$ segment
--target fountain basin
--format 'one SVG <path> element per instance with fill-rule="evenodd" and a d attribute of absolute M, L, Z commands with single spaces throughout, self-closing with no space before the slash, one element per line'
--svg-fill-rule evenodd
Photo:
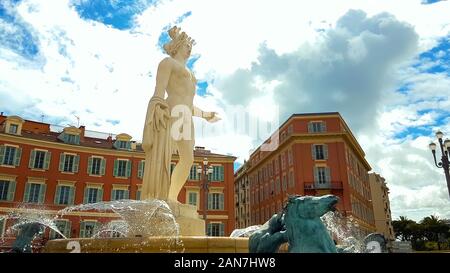
<path fill-rule="evenodd" d="M 242 238 L 194 236 L 181 236 L 177 239 L 173 237 L 165 236 L 159 237 L 145 237 L 123 238 L 82 238 L 60 239 L 48 241 L 41 252 L 48 253 L 68 253 L 72 252 L 87 253 L 180 253 L 248 253 L 248 238 Z"/>

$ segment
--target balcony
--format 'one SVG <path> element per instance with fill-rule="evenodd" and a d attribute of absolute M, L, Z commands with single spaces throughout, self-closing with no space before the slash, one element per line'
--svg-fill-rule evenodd
<path fill-rule="evenodd" d="M 342 181 L 333 181 L 331 182 L 325 183 L 309 182 L 305 182 L 304 187 L 305 190 L 310 190 L 315 189 L 313 190 L 322 189 L 335 189 L 339 190 L 343 189 L 343 186 Z"/>

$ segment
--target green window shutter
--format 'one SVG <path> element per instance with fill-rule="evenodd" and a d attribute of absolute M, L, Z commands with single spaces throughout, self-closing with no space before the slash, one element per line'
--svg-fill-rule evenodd
<path fill-rule="evenodd" d="M 5 146 L 1 145 L 0 148 L 0 164 L 3 164 L 4 157 L 5 151 Z"/>
<path fill-rule="evenodd" d="M 81 222 L 80 225 L 80 238 L 84 238 L 85 236 L 85 228 L 86 224 L 85 222 Z"/>
<path fill-rule="evenodd" d="M 28 202 L 29 198 L 30 190 L 30 183 L 26 183 L 24 194 L 23 202 L 24 200 L 24 202 Z"/>
<path fill-rule="evenodd" d="M 34 166 L 36 151 L 34 150 L 32 150 L 30 155 L 29 164 L 29 168 L 32 168 L 30 169 L 34 168 Z"/>
<path fill-rule="evenodd" d="M 207 205 L 209 211 L 210 210 L 212 209 L 212 194 L 208 194 L 208 207 Z"/>
<path fill-rule="evenodd" d="M 114 160 L 114 165 L 113 176 L 118 176 L 118 160 L 116 160 L 118 159 Z"/>
<path fill-rule="evenodd" d="M 129 199 L 129 190 L 125 190 L 124 195 L 124 199 Z"/>
<path fill-rule="evenodd" d="M 84 194 L 83 203 L 86 204 L 87 204 L 89 200 L 88 199 L 89 188 L 87 187 L 86 186 L 84 190 Z"/>
<path fill-rule="evenodd" d="M 127 145 L 127 149 L 130 150 L 131 150 L 131 141 L 128 141 L 126 147 Z"/>
<path fill-rule="evenodd" d="M 90 157 L 88 158 L 87 171 L 88 174 L 92 174 L 92 169 L 93 159 L 94 158 Z"/>
<path fill-rule="evenodd" d="M 117 190 L 112 189 L 111 192 L 111 196 L 110 200 L 113 201 L 117 200 L 115 199 L 116 193 L 115 195 L 116 191 Z"/>
<path fill-rule="evenodd" d="M 219 169 L 219 181 L 224 181 L 224 166 L 220 166 Z"/>
<path fill-rule="evenodd" d="M 64 171 L 64 168 L 65 154 L 63 153 L 60 154 L 59 170 L 59 171 L 63 172 L 61 171 Z"/>
<path fill-rule="evenodd" d="M 317 167 L 314 167 L 314 183 L 318 183 L 319 179 L 318 175 L 319 177 L 318 171 L 319 171 Z"/>
<path fill-rule="evenodd" d="M 22 148 L 16 148 L 15 155 L 15 166 L 19 166 L 20 165 L 22 150 Z M 3 162 L 0 158 L 0 163 L 4 163 Z M 1 151 L 0 153 L 1 155 Z"/>
<path fill-rule="evenodd" d="M 316 160 L 316 147 L 315 149 L 316 145 L 314 144 L 311 145 L 311 149 L 312 159 L 315 160 Z"/>
<path fill-rule="evenodd" d="M 10 181 L 9 184 L 7 196 L 7 201 L 14 201 L 15 192 L 16 186 L 16 181 Z"/>
<path fill-rule="evenodd" d="M 65 133 L 64 132 L 60 134 L 59 134 L 57 138 L 62 141 L 65 142 L 66 142 Z"/>
<path fill-rule="evenodd" d="M 75 137 L 75 143 L 73 143 L 79 145 L 80 143 L 80 137 L 81 136 L 77 135 Z"/>
<path fill-rule="evenodd" d="M 119 145 L 121 144 L 119 144 L 120 142 L 116 140 L 113 144 L 113 147 L 117 149 L 121 148 L 120 147 Z"/>
<path fill-rule="evenodd" d="M 323 147 L 324 158 L 327 159 L 328 159 L 328 145 L 324 144 Z"/>
<path fill-rule="evenodd" d="M 131 160 L 129 160 L 127 161 L 126 170 L 126 175 L 127 177 L 131 177 L 131 167 L 132 163 Z"/>
<path fill-rule="evenodd" d="M 38 201 L 39 204 L 43 204 L 45 200 L 44 201 L 45 197 L 46 189 L 47 185 L 45 184 L 41 184 L 40 187 Z"/>
<path fill-rule="evenodd" d="M 207 224 L 207 235 L 210 236 L 211 236 L 212 232 L 212 226 L 209 222 L 209 224 Z"/>
<path fill-rule="evenodd" d="M 221 223 L 219 225 L 219 234 L 220 236 L 224 236 L 225 235 L 224 230 L 224 225 L 225 224 Z"/>
<path fill-rule="evenodd" d="M 103 200 L 103 189 L 98 189 L 97 198 L 97 202 L 102 202 Z"/>
<path fill-rule="evenodd" d="M 68 203 L 69 205 L 73 205 L 74 203 L 75 191 L 75 187 L 70 187 L 69 195 L 68 199 Z"/>
<path fill-rule="evenodd" d="M 143 160 L 139 162 L 138 167 L 138 178 L 142 178 L 143 176 L 143 172 L 145 161 Z"/>
<path fill-rule="evenodd" d="M 326 132 L 327 131 L 326 124 L 325 122 L 321 122 L 320 125 L 321 123 L 320 128 L 321 126 L 321 132 Z"/>
<path fill-rule="evenodd" d="M 308 122 L 308 132 L 311 133 L 313 132 L 313 126 L 312 122 Z"/>
<path fill-rule="evenodd" d="M 220 210 L 224 210 L 224 194 L 220 194 L 219 197 L 219 208 Z"/>
<path fill-rule="evenodd" d="M 330 169 L 328 166 L 325 170 L 326 177 L 326 181 L 329 183 L 331 183 L 331 180 Z"/>
<path fill-rule="evenodd" d="M 139 189 L 136 193 L 136 200 L 141 200 L 141 192 Z"/>
<path fill-rule="evenodd" d="M 101 175 L 105 175 L 106 161 L 106 159 L 102 159 L 101 162 L 100 173 Z"/>
<path fill-rule="evenodd" d="M 59 202 L 61 191 L 61 186 L 57 186 L 56 189 L 54 201 L 54 204 L 59 204 Z"/>
<path fill-rule="evenodd" d="M 79 169 L 79 165 L 80 157 L 81 156 L 77 155 L 74 157 L 74 161 L 72 171 L 75 173 L 77 173 Z"/>
<path fill-rule="evenodd" d="M 70 221 L 66 221 L 64 233 L 64 237 L 65 236 L 68 238 L 72 237 L 70 236 L 71 234 L 71 223 Z"/>
<path fill-rule="evenodd" d="M 49 169 L 49 167 L 51 159 L 51 152 L 46 152 L 44 162 L 44 169 L 47 170 Z"/>

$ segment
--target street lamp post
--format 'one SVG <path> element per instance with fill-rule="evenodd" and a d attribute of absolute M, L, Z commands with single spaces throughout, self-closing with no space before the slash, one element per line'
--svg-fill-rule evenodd
<path fill-rule="evenodd" d="M 203 174 L 202 177 L 202 185 L 204 197 L 203 200 L 203 218 L 205 222 L 205 230 L 207 229 L 207 225 L 206 221 L 207 217 L 208 194 L 209 190 L 208 178 L 208 174 L 210 174 L 213 172 L 213 168 L 209 166 L 208 168 L 208 159 L 204 158 L 203 162 L 203 166 L 199 167 L 197 170 L 198 174 Z"/>
<path fill-rule="evenodd" d="M 450 161 L 449 163 L 450 147 L 450 140 L 448 139 L 447 138 L 444 142 L 443 139 L 444 134 L 440 131 L 436 132 L 436 134 L 439 143 L 442 156 L 441 157 L 441 162 L 437 162 L 436 157 L 436 149 L 437 145 L 433 142 L 429 144 L 429 148 L 431 149 L 433 156 L 435 164 L 438 168 L 442 168 L 444 171 L 445 176 L 449 193 L 449 197 L 450 195 L 450 173 L 449 169 Z"/>

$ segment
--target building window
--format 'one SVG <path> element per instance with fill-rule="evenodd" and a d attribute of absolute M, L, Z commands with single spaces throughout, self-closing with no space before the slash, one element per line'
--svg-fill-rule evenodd
<path fill-rule="evenodd" d="M 224 166 L 213 166 L 213 172 L 210 176 L 209 174 L 209 180 L 212 181 L 224 181 Z"/>
<path fill-rule="evenodd" d="M 316 185 L 322 185 L 327 184 L 331 182 L 330 175 L 330 171 L 328 167 L 315 167 L 315 172 L 314 170 L 315 176 L 315 181 Z"/>
<path fill-rule="evenodd" d="M 74 160 L 75 156 L 73 155 L 65 155 L 64 166 L 63 170 L 65 171 L 63 172 L 72 172 L 74 164 Z"/>
<path fill-rule="evenodd" d="M 82 221 L 80 227 L 80 238 L 89 238 L 93 236 L 97 233 L 98 227 L 98 223 L 94 221 Z"/>
<path fill-rule="evenodd" d="M 224 230 L 224 224 L 222 223 L 208 223 L 207 228 L 207 235 L 210 236 L 223 236 L 225 235 Z"/>
<path fill-rule="evenodd" d="M 324 122 L 309 122 L 308 125 L 308 132 L 311 133 L 317 133 L 326 132 L 326 123 Z"/>
<path fill-rule="evenodd" d="M 65 143 L 70 144 L 74 144 L 79 145 L 80 143 L 80 136 L 78 135 L 62 132 L 57 138 Z"/>
<path fill-rule="evenodd" d="M 270 195 L 274 195 L 275 194 L 274 190 L 275 192 L 275 184 L 273 180 L 271 180 L 270 183 Z"/>
<path fill-rule="evenodd" d="M 74 202 L 74 187 L 65 185 L 58 185 L 56 191 L 55 200 L 55 204 L 60 205 L 72 205 Z"/>
<path fill-rule="evenodd" d="M 103 197 L 103 190 L 99 188 L 87 187 L 86 189 L 85 187 L 84 198 L 84 204 L 92 203 L 96 203 L 102 201 Z"/>
<path fill-rule="evenodd" d="M 62 153 L 61 152 L 60 157 L 59 171 L 63 172 L 76 173 L 78 172 L 80 156 L 70 154 Z"/>
<path fill-rule="evenodd" d="M 282 190 L 285 191 L 287 190 L 287 180 L 286 175 L 283 175 L 282 180 Z"/>
<path fill-rule="evenodd" d="M 24 202 L 31 203 L 37 203 L 42 204 L 44 200 L 44 198 L 46 186 L 45 184 L 33 183 L 27 183 L 25 187 L 24 198 Z"/>
<path fill-rule="evenodd" d="M 130 177 L 131 173 L 131 165 L 129 160 L 115 160 L 114 167 L 114 176 L 119 177 Z"/>
<path fill-rule="evenodd" d="M 189 192 L 188 197 L 188 204 L 191 205 L 197 206 L 197 199 L 198 195 L 197 192 Z"/>
<path fill-rule="evenodd" d="M 131 143 L 130 141 L 116 140 L 113 145 L 116 149 L 123 149 L 127 150 L 131 149 Z"/>
<path fill-rule="evenodd" d="M 145 160 L 141 160 L 138 165 L 138 178 L 142 179 L 144 174 L 145 162 Z"/>
<path fill-rule="evenodd" d="M 91 175 L 104 175 L 105 173 L 105 166 L 106 160 L 102 158 L 98 157 L 90 157 L 88 160 L 88 173 Z"/>
<path fill-rule="evenodd" d="M 7 133 L 12 134 L 17 134 L 18 132 L 18 125 L 16 124 L 10 124 L 9 128 L 9 132 Z"/>
<path fill-rule="evenodd" d="M 129 191 L 124 189 L 113 189 L 111 195 L 111 199 L 112 201 L 119 200 L 128 199 L 129 197 Z"/>
<path fill-rule="evenodd" d="M 294 179 L 294 175 L 293 171 L 290 171 L 289 174 L 289 188 L 295 187 Z"/>
<path fill-rule="evenodd" d="M 66 238 L 70 238 L 71 224 L 71 222 L 67 220 L 56 220 L 56 226 L 58 229 Z M 62 239 L 63 237 L 58 233 L 53 230 L 51 230 L 50 233 L 50 239 Z"/>
<path fill-rule="evenodd" d="M 16 186 L 16 182 L 14 181 L 10 181 L 0 180 L 0 201 L 13 201 L 14 199 L 15 190 Z"/>
<path fill-rule="evenodd" d="M 4 154 L 3 159 L 3 165 L 8 165 L 12 166 L 15 165 L 15 161 L 16 149 L 15 147 L 7 146 L 5 146 Z"/>
<path fill-rule="evenodd" d="M 208 210 L 224 210 L 224 194 L 222 193 L 212 193 L 208 194 Z"/>
<path fill-rule="evenodd" d="M 141 200 L 141 190 L 137 190 L 136 195 L 136 200 Z"/>
<path fill-rule="evenodd" d="M 34 163 L 33 168 L 36 169 L 43 169 L 44 167 L 45 156 L 46 152 L 42 151 L 35 151 Z"/>
<path fill-rule="evenodd" d="M 279 177 L 277 177 L 275 185 L 275 192 L 276 194 L 280 193 L 281 189 L 280 181 Z"/>
<path fill-rule="evenodd" d="M 200 176 L 197 172 L 197 167 L 199 166 L 195 165 L 192 165 L 191 169 L 190 170 L 189 180 L 199 180 Z"/>

